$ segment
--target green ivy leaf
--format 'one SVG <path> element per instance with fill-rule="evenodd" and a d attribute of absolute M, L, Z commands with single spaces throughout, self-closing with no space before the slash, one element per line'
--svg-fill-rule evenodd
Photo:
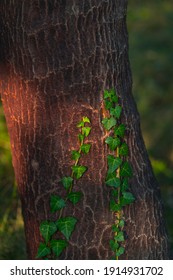
<path fill-rule="evenodd" d="M 91 146 L 91 144 L 83 144 L 81 147 L 81 151 L 86 154 L 89 153 Z"/>
<path fill-rule="evenodd" d="M 49 255 L 51 252 L 50 248 L 49 247 L 48 248 L 46 244 L 41 242 L 39 245 L 36 258 L 39 258 Z"/>
<path fill-rule="evenodd" d="M 82 193 L 80 192 L 72 192 L 67 195 L 69 196 L 67 196 L 70 201 L 74 204 L 78 203 L 82 196 Z"/>
<path fill-rule="evenodd" d="M 81 155 L 80 154 L 78 151 L 74 150 L 71 151 L 72 157 L 71 156 L 72 160 L 76 160 L 75 161 L 79 159 Z"/>
<path fill-rule="evenodd" d="M 80 133 L 79 135 L 78 133 L 78 138 L 80 142 L 81 143 L 82 143 L 85 137 L 84 135 Z"/>
<path fill-rule="evenodd" d="M 120 219 L 122 220 L 119 220 L 119 222 L 118 226 L 122 228 L 123 228 L 125 224 L 124 220 Z"/>
<path fill-rule="evenodd" d="M 118 242 L 123 242 L 124 240 L 124 235 L 123 231 L 119 231 L 117 234 L 117 235 L 114 236 L 114 240 Z"/>
<path fill-rule="evenodd" d="M 105 108 L 108 110 L 113 107 L 113 102 L 109 101 L 110 100 L 105 100 Z"/>
<path fill-rule="evenodd" d="M 109 242 L 110 248 L 114 251 L 116 251 L 117 250 L 119 246 L 118 242 L 113 241 L 115 240 L 110 240 Z"/>
<path fill-rule="evenodd" d="M 87 169 L 87 167 L 83 166 L 75 165 L 77 166 L 73 166 L 71 167 L 73 172 L 74 177 L 77 179 L 81 178 L 86 171 Z"/>
<path fill-rule="evenodd" d="M 126 161 L 126 163 L 125 161 L 121 167 L 120 172 L 120 176 L 123 177 L 132 177 L 133 174 L 131 166 L 129 163 L 129 162 Z"/>
<path fill-rule="evenodd" d="M 123 138 L 125 133 L 125 129 L 126 129 L 124 124 L 120 124 L 119 126 L 115 128 L 114 132 L 116 136 L 119 136 Z"/>
<path fill-rule="evenodd" d="M 65 189 L 67 190 L 71 187 L 73 180 L 73 178 L 71 177 L 63 177 L 61 180 L 62 183 Z"/>
<path fill-rule="evenodd" d="M 113 189 L 112 191 L 111 189 L 111 196 L 112 196 L 117 198 L 118 194 L 118 190 L 117 189 Z"/>
<path fill-rule="evenodd" d="M 89 118 L 85 116 L 86 117 L 82 117 L 84 118 L 82 119 L 84 123 L 90 123 L 90 119 Z"/>
<path fill-rule="evenodd" d="M 120 186 L 120 179 L 116 177 L 116 174 L 110 174 L 112 173 L 108 174 L 107 173 L 106 180 L 106 185 L 117 188 L 118 187 Z"/>
<path fill-rule="evenodd" d="M 42 235 L 46 243 L 47 244 L 51 237 L 57 230 L 56 224 L 54 222 L 44 221 L 40 224 L 40 232 Z"/>
<path fill-rule="evenodd" d="M 122 196 L 120 200 L 121 205 L 124 206 L 132 203 L 132 201 L 133 203 L 135 199 L 133 195 L 131 194 L 133 193 L 128 192 L 124 192 L 123 191 Z"/>
<path fill-rule="evenodd" d="M 117 105 L 115 108 L 111 108 L 110 111 L 110 115 L 111 115 L 119 119 L 121 114 L 122 110 L 121 106 Z"/>
<path fill-rule="evenodd" d="M 80 121 L 77 125 L 78 128 L 83 127 L 84 127 L 84 121 Z"/>
<path fill-rule="evenodd" d="M 126 191 L 129 187 L 128 180 L 129 179 L 125 178 L 124 179 L 122 183 L 121 190 L 122 192 Z"/>
<path fill-rule="evenodd" d="M 102 121 L 102 123 L 105 129 L 109 131 L 112 127 L 116 125 L 116 119 L 113 117 L 109 117 L 111 118 L 104 118 Z"/>
<path fill-rule="evenodd" d="M 74 230 L 77 220 L 76 218 L 72 217 L 64 217 L 66 218 L 61 218 L 56 221 L 56 224 L 60 232 L 65 236 L 68 241 L 71 235 Z"/>
<path fill-rule="evenodd" d="M 121 165 L 122 161 L 122 159 L 118 157 L 114 157 L 113 155 L 109 155 L 107 156 L 108 164 L 109 168 L 108 173 L 112 173 Z"/>
<path fill-rule="evenodd" d="M 110 200 L 110 210 L 116 212 L 121 210 L 122 209 L 121 205 L 117 204 L 114 200 Z"/>
<path fill-rule="evenodd" d="M 120 230 L 118 227 L 118 225 L 114 225 L 116 224 L 112 225 L 112 231 L 115 232 L 119 232 Z"/>
<path fill-rule="evenodd" d="M 91 129 L 91 127 L 82 127 L 82 134 L 85 136 L 83 137 L 87 137 L 90 133 Z"/>
<path fill-rule="evenodd" d="M 104 90 L 104 99 L 110 98 L 111 97 L 111 93 L 107 90 Z"/>
<path fill-rule="evenodd" d="M 110 136 L 111 137 L 107 137 L 105 141 L 105 144 L 106 142 L 109 146 L 110 150 L 112 150 L 112 151 L 116 149 L 120 144 L 121 143 L 119 138 L 118 137 L 114 138 Z"/>
<path fill-rule="evenodd" d="M 125 143 L 123 143 L 120 147 L 119 151 L 119 155 L 124 156 L 128 156 L 129 148 L 128 150 L 128 145 Z"/>
<path fill-rule="evenodd" d="M 67 247 L 68 243 L 66 240 L 62 240 L 61 239 L 57 240 L 51 240 L 50 245 L 51 248 L 54 254 L 58 257 L 59 257 L 63 250 Z"/>
<path fill-rule="evenodd" d="M 50 200 L 50 208 L 52 213 L 54 213 L 59 210 L 65 207 L 65 201 L 59 196 L 55 195 L 51 195 Z"/>
<path fill-rule="evenodd" d="M 123 247 L 119 247 L 116 252 L 116 256 L 118 257 L 123 254 L 124 254 L 125 250 L 125 248 Z"/>

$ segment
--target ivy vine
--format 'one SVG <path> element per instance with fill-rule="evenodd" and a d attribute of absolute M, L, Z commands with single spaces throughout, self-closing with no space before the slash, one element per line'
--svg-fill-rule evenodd
<path fill-rule="evenodd" d="M 64 210 L 71 202 L 74 206 L 82 199 L 82 191 L 74 191 L 74 185 L 84 174 L 87 170 L 87 167 L 79 164 L 80 159 L 83 154 L 88 154 L 92 145 L 84 142 L 90 133 L 91 129 L 90 124 L 90 119 L 87 117 L 83 117 L 81 121 L 77 125 L 80 131 L 78 135 L 79 145 L 79 150 L 71 150 L 71 159 L 75 162 L 71 167 L 71 176 L 64 176 L 61 180 L 62 185 L 65 190 L 65 197 L 61 197 L 60 195 L 51 195 L 50 200 L 50 213 L 59 213 L 57 221 L 42 221 L 40 225 L 40 233 L 45 241 L 39 244 L 37 255 L 36 258 L 53 259 L 58 258 L 61 254 L 67 247 L 69 243 L 70 238 L 75 228 L 77 221 L 76 217 L 70 216 L 64 216 Z M 58 232 L 62 238 L 56 240 L 55 236 Z"/>
<path fill-rule="evenodd" d="M 123 243 L 125 240 L 125 234 L 123 230 L 125 224 L 125 220 L 123 216 L 123 207 L 132 203 L 135 198 L 129 190 L 129 178 L 131 178 L 133 174 L 131 165 L 127 160 L 129 149 L 127 144 L 124 139 L 126 128 L 124 124 L 120 122 L 120 119 L 122 111 L 122 107 L 118 103 L 118 97 L 114 89 L 109 90 L 105 90 L 103 98 L 105 103 L 103 104 L 104 110 L 104 117 L 102 121 L 104 128 L 108 134 L 108 137 L 106 137 L 105 142 L 109 147 L 110 153 L 107 157 L 107 162 L 108 168 L 105 181 L 106 185 L 110 187 L 111 189 L 110 210 L 115 212 L 115 222 L 112 226 L 114 237 L 110 242 L 110 246 L 114 253 L 113 258 L 114 259 L 118 260 L 120 255 L 124 254 L 125 249 Z"/>

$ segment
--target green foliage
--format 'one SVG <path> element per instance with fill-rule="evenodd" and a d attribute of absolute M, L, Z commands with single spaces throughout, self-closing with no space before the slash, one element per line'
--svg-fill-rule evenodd
<path fill-rule="evenodd" d="M 64 208 L 68 207 L 69 203 L 74 206 L 80 201 L 82 197 L 82 193 L 79 191 L 73 191 L 74 187 L 74 183 L 82 177 L 87 170 L 87 166 L 79 165 L 79 161 L 82 155 L 88 154 L 92 145 L 88 143 L 84 143 L 85 139 L 90 133 L 92 127 L 84 126 L 90 124 L 89 118 L 85 116 L 77 125 L 80 130 L 78 135 L 79 145 L 79 150 L 71 150 L 71 159 L 74 160 L 74 164 L 71 167 L 72 171 L 70 176 L 64 176 L 60 181 L 62 185 L 66 192 L 65 197 L 60 197 L 62 196 L 52 194 L 50 198 L 50 209 L 51 213 L 58 213 L 59 216 L 56 222 L 50 221 L 43 221 L 40 225 L 40 232 L 45 242 L 43 243 L 41 242 L 38 248 L 37 258 L 41 258 L 46 257 L 47 259 L 58 258 L 67 247 L 70 238 L 75 229 L 77 222 L 77 218 L 70 216 L 64 216 Z M 63 237 L 61 238 L 55 239 L 57 233 Z"/>
<path fill-rule="evenodd" d="M 125 223 L 122 211 L 124 206 L 130 204 L 134 201 L 134 197 L 128 190 L 129 185 L 127 180 L 132 177 L 132 169 L 130 163 L 126 159 L 129 151 L 128 146 L 123 140 L 125 134 L 126 128 L 124 124 L 120 123 L 120 118 L 122 111 L 122 107 L 118 104 L 118 97 L 113 89 L 104 91 L 104 101 L 105 109 L 107 109 L 110 117 L 104 118 L 102 121 L 103 126 L 111 135 L 108 136 L 105 141 L 109 148 L 115 154 L 107 155 L 107 159 L 108 167 L 107 174 L 105 180 L 106 185 L 112 188 L 111 191 L 110 210 L 116 213 L 115 216 L 116 217 L 115 224 L 111 227 L 114 234 L 114 239 L 110 240 L 110 246 L 114 253 L 113 258 L 118 259 L 123 253 L 124 255 L 125 248 L 121 245 L 125 240 L 123 229 Z"/>

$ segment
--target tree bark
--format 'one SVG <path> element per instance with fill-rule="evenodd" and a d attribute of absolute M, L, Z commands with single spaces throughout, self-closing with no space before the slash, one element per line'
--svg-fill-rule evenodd
<path fill-rule="evenodd" d="M 131 189 L 136 199 L 135 203 L 125 209 L 127 239 L 125 243 L 126 250 L 121 259 L 168 259 L 168 244 L 162 211 L 162 206 L 159 188 L 152 171 L 151 165 L 141 136 L 139 116 L 131 93 L 132 83 L 128 54 L 128 39 L 126 25 L 127 0 L 121 0 L 58 0 L 51 1 L 31 0 L 1 0 L 0 9 L 1 42 L 0 49 L 0 71 L 2 99 L 11 143 L 13 163 L 23 210 L 28 258 L 34 259 L 41 239 L 39 232 L 39 225 L 42 220 L 52 219 L 49 207 L 50 194 L 62 192 L 61 178 L 66 175 L 70 175 L 70 167 L 72 163 L 70 157 L 70 150 L 78 148 L 77 136 L 78 132 L 76 125 L 83 116 L 88 116 L 92 123 L 92 130 L 89 140 L 92 144 L 91 152 L 83 158 L 84 165 L 88 166 L 88 171 L 78 183 L 78 188 L 82 190 L 85 198 L 74 208 L 68 209 L 65 213 L 74 215 L 79 221 L 73 234 L 68 248 L 61 258 L 66 259 L 110 259 L 112 254 L 108 244 L 112 236 L 111 226 L 114 222 L 114 216 L 109 209 L 109 189 L 105 186 L 106 162 L 107 149 L 104 144 L 104 132 L 101 125 L 102 114 L 100 108 L 104 89 L 115 87 L 117 91 L 123 110 L 122 122 L 126 124 L 127 129 L 126 138 L 130 151 L 129 160 L 132 164 L 134 176 L 131 182 Z"/>

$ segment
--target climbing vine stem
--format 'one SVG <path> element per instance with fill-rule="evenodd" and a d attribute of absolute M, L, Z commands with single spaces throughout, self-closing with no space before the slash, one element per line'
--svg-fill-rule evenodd
<path fill-rule="evenodd" d="M 127 160 L 128 155 L 129 151 L 128 146 L 124 139 L 125 135 L 126 128 L 124 124 L 120 122 L 121 118 L 122 108 L 118 103 L 118 97 L 114 89 L 109 90 L 105 90 L 103 98 L 103 116 L 102 123 L 106 132 L 107 138 L 106 136 L 105 142 L 108 146 L 110 154 L 107 155 L 107 162 L 108 168 L 105 181 L 106 185 L 111 188 L 110 203 L 110 210 L 115 212 L 115 222 L 112 226 L 113 235 L 113 239 L 110 240 L 110 246 L 114 253 L 113 258 L 114 259 L 118 260 L 120 255 L 124 254 L 125 250 L 123 243 L 125 239 L 124 229 L 125 221 L 123 214 L 123 208 L 127 205 L 131 204 L 134 200 L 134 196 L 132 194 L 129 190 L 129 180 L 132 176 L 132 168 L 130 164 Z"/>
<path fill-rule="evenodd" d="M 91 129 L 90 124 L 90 119 L 87 117 L 83 117 L 81 121 L 77 125 L 80 131 L 78 135 L 79 149 L 71 151 L 71 159 L 75 162 L 71 167 L 71 175 L 62 177 L 61 182 L 62 185 L 65 190 L 65 196 L 63 197 L 59 195 L 52 194 L 50 198 L 50 213 L 57 213 L 58 219 L 55 221 L 42 221 L 40 225 L 40 232 L 44 240 L 44 241 L 39 244 L 37 255 L 36 258 L 53 259 L 58 258 L 68 245 L 69 244 L 69 240 L 75 228 L 77 221 L 76 217 L 70 216 L 64 216 L 64 209 L 71 204 L 75 207 L 76 204 L 81 200 L 82 196 L 82 191 L 75 191 L 74 189 L 77 182 L 84 174 L 87 170 L 87 167 L 79 164 L 80 159 L 83 154 L 88 154 L 92 145 L 84 142 L 90 133 Z M 61 237 L 56 238 L 57 234 Z"/>

